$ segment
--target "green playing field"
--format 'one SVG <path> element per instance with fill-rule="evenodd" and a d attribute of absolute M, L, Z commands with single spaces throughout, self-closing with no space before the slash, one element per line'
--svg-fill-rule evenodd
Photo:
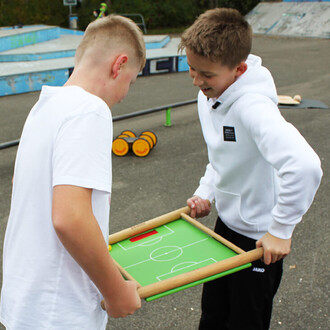
<path fill-rule="evenodd" d="M 143 286 L 161 281 L 211 264 L 238 255 L 233 251 L 210 236 L 181 218 L 161 226 L 116 243 L 112 245 L 111 256 L 138 282 Z M 147 302 L 164 296 L 232 273 L 251 266 L 249 263 L 242 266 L 234 268 L 219 274 L 205 278 L 177 288 L 146 298 Z"/>

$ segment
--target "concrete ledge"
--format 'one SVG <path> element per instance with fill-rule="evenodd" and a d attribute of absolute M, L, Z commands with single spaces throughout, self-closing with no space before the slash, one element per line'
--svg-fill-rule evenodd
<path fill-rule="evenodd" d="M 30 28 L 7 30 L 0 30 L 0 37 L 1 40 L 0 45 L 0 51 L 4 51 L 17 48 L 42 42 L 58 38 L 60 35 L 60 29 L 56 27 L 40 27 L 35 28 Z"/>
<path fill-rule="evenodd" d="M 82 36 L 76 35 L 72 35 L 64 34 L 59 36 L 57 39 L 31 45 L 1 52 L 0 55 L 0 62 L 15 62 L 34 61 L 51 59 L 55 58 L 70 57 L 74 57 L 76 49 L 81 40 Z"/>
<path fill-rule="evenodd" d="M 0 72 L 0 96 L 17 94 L 41 90 L 42 85 L 61 86 L 67 81 L 70 73 L 70 68 L 74 66 L 74 61 L 73 57 L 64 58 L 40 61 L 20 62 L 15 62 L 3 64 L 0 67 L 5 66 L 5 71 L 3 68 Z"/>
<path fill-rule="evenodd" d="M 38 25 L 19 28 L 0 28 L 0 96 L 30 92 L 40 90 L 42 85 L 46 84 L 54 86 L 61 86 L 66 82 L 74 67 L 74 56 L 77 48 L 85 32 L 50 26 Z M 146 76 L 154 74 L 183 71 L 187 70 L 186 58 L 184 53 L 180 57 L 177 53 L 177 47 L 179 42 L 179 38 L 172 39 L 167 35 L 154 35 L 152 36 L 144 36 L 147 52 L 147 62 L 145 67 L 139 75 Z"/>
<path fill-rule="evenodd" d="M 57 39 L 39 44 L 24 47 L 0 53 L 0 96 L 10 95 L 40 90 L 42 85 L 46 84 L 54 86 L 61 86 L 66 82 L 74 67 L 74 56 L 75 50 L 81 39 L 81 36 L 70 35 L 72 36 L 62 36 Z M 147 49 L 147 59 L 145 68 L 140 72 L 139 76 L 147 76 L 156 74 L 188 71 L 188 67 L 185 53 L 179 55 L 177 49 L 180 39 L 176 38 L 170 39 L 169 36 L 145 36 L 146 45 L 156 43 L 164 46 L 161 48 L 155 48 Z M 5 62 L 4 60 L 11 60 Z"/>
<path fill-rule="evenodd" d="M 155 35 L 153 36 L 146 36 L 144 37 L 145 41 L 146 49 L 159 49 L 164 47 L 169 43 L 171 39 L 169 36 L 165 35 Z"/>
<path fill-rule="evenodd" d="M 34 38 L 35 42 L 29 45 L 8 50 L 0 52 L 0 62 L 15 62 L 34 61 L 68 57 L 74 57 L 76 49 L 80 42 L 83 36 L 83 31 L 68 30 L 59 28 L 53 36 L 57 38 L 46 41 L 37 41 L 37 38 Z M 165 35 L 157 35 L 153 36 L 145 36 L 145 44 L 147 50 L 154 49 L 160 49 L 161 52 L 171 40 L 169 36 Z M 29 37 L 25 36 L 23 41 L 30 40 Z M 5 38 L 0 36 L 1 44 L 4 39 Z M 22 36 L 21 32 L 18 36 Z M 14 32 L 10 31 L 11 35 Z M 50 37 L 48 33 L 48 38 Z"/>
<path fill-rule="evenodd" d="M 5 77 L 0 77 L 0 84 L 1 96 L 6 95 L 10 95 L 36 91 L 41 90 L 43 85 L 60 86 L 64 84 L 67 80 L 69 76 L 69 71 L 66 67 L 65 69 L 49 70 L 42 72 L 35 72 L 18 74 Z"/>

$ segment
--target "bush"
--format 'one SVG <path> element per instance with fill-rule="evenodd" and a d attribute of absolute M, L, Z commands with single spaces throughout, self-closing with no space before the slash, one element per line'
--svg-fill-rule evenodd
<path fill-rule="evenodd" d="M 138 13 L 142 14 L 148 29 L 160 29 L 187 27 L 193 22 L 198 15 L 217 4 L 218 7 L 229 7 L 238 9 L 244 15 L 252 9 L 260 0 L 248 0 L 244 1 L 238 0 L 167 0 L 106 0 L 102 1 L 108 4 L 110 13 L 124 14 L 125 13 Z M 55 25 L 65 27 L 69 27 L 69 7 L 63 5 L 63 0 L 1 0 L 0 5 L 0 26 L 11 26 L 21 24 L 25 25 L 38 24 Z M 84 30 L 89 23 L 94 20 L 93 11 L 99 8 L 100 0 L 78 0 L 78 5 L 71 8 L 72 12 L 78 14 L 78 24 L 80 30 Z"/>
<path fill-rule="evenodd" d="M 68 8 L 64 6 L 62 0 L 51 1 L 33 0 L 1 0 L 0 5 L 0 26 L 12 26 L 21 24 L 25 25 L 40 24 L 68 26 Z"/>

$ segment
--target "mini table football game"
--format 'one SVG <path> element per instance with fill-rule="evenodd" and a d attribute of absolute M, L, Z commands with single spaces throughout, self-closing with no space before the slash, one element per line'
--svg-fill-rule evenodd
<path fill-rule="evenodd" d="M 251 266 L 250 262 L 262 258 L 262 248 L 245 252 L 230 242 L 215 233 L 204 225 L 188 216 L 190 209 L 186 207 L 142 223 L 109 236 L 110 252 L 123 276 L 127 279 L 137 281 L 141 286 L 138 290 L 140 297 L 150 301 L 187 288 L 224 276 Z"/>

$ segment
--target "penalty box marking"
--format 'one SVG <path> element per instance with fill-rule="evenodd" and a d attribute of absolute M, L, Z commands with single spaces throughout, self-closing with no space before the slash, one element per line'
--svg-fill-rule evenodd
<path fill-rule="evenodd" d="M 164 237 L 174 234 L 174 232 L 172 229 L 165 225 L 161 226 L 161 227 L 157 228 L 158 232 L 154 235 L 157 235 L 157 238 L 150 238 L 153 236 L 151 236 L 144 238 L 142 243 L 138 243 L 136 244 L 128 239 L 122 242 L 117 243 L 119 247 L 125 251 L 126 251 L 140 247 L 146 247 L 154 245 L 159 243 L 163 238 Z M 161 232 L 159 231 L 164 232 L 165 233 L 159 233 Z"/>
<path fill-rule="evenodd" d="M 206 266 L 212 263 L 214 263 L 217 261 L 213 258 L 209 258 L 198 262 L 184 262 L 180 264 L 175 265 L 171 270 L 170 272 L 158 276 L 155 278 L 159 281 L 172 277 L 173 277 L 173 274 L 182 270 L 182 269 L 186 269 L 191 268 L 197 265 L 199 265 L 198 269 L 203 267 L 203 265 Z"/>

